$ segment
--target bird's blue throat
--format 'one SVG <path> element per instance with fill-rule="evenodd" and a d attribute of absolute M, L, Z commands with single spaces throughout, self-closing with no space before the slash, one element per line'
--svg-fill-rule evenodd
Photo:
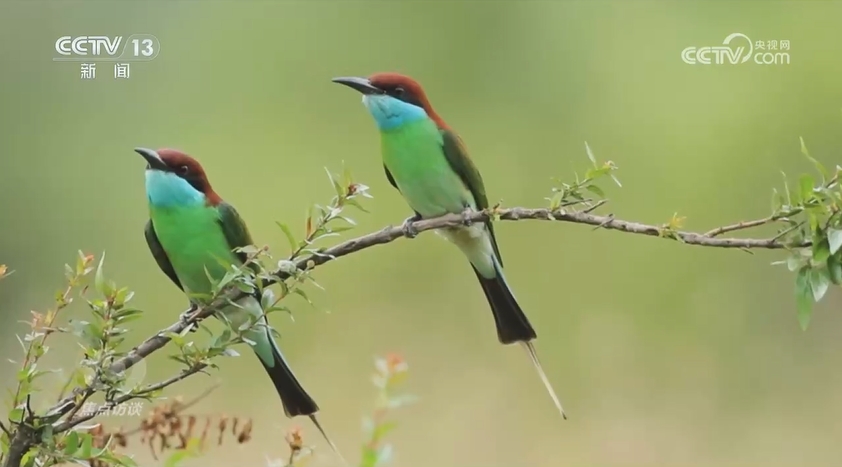
<path fill-rule="evenodd" d="M 145 185 L 149 203 L 157 207 L 185 207 L 205 204 L 206 198 L 204 194 L 196 189 L 185 180 L 174 173 L 155 170 L 146 170 L 145 175 Z"/>
<path fill-rule="evenodd" d="M 383 131 L 394 129 L 406 124 L 415 122 L 429 117 L 424 109 L 415 105 L 408 103 L 387 95 L 363 95 L 363 103 L 374 119 L 379 129 Z"/>

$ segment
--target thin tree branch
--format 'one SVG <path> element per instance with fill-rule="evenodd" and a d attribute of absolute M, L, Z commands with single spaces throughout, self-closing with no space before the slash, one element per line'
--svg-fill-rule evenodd
<path fill-rule="evenodd" d="M 611 215 L 604 216 L 578 211 L 520 208 L 511 208 L 474 212 L 466 216 L 454 214 L 418 221 L 413 224 L 417 232 L 460 226 L 466 219 L 472 222 L 484 222 L 496 214 L 500 220 L 550 220 L 589 225 L 600 228 L 656 237 L 665 236 L 665 227 L 620 220 Z M 165 335 L 182 333 L 187 327 L 211 315 L 230 301 L 245 296 L 241 291 L 222 295 L 210 305 L 201 309 L 188 320 L 180 320 L 145 340 L 126 355 L 112 364 L 109 371 L 119 373 L 126 370 L 167 344 L 170 338 Z M 343 242 L 297 261 L 296 265 L 299 270 L 310 270 L 340 257 L 378 245 L 389 243 L 406 235 L 401 227 L 390 226 L 381 230 Z M 694 232 L 674 231 L 675 237 L 685 244 L 712 247 L 746 249 L 779 249 L 811 246 L 810 241 L 797 244 L 788 244 L 777 237 L 760 239 L 720 238 Z M 51 409 L 50 414 L 67 414 L 81 390 L 78 389 Z M 292 277 L 290 273 L 278 270 L 274 274 L 282 280 Z M 264 285 L 271 285 L 273 280 Z"/>
<path fill-rule="evenodd" d="M 82 408 L 86 403 L 89 398 L 94 394 L 95 390 L 92 386 L 89 386 L 83 390 L 82 395 L 79 401 L 75 402 L 74 406 L 66 416 L 67 420 L 73 420 L 76 415 Z"/>
<path fill-rule="evenodd" d="M 107 410 L 134 399 L 141 398 L 149 394 L 165 388 L 203 370 L 208 365 L 202 364 L 198 364 L 183 370 L 177 374 L 161 382 L 149 385 L 135 392 L 118 397 L 104 405 L 103 409 Z M 95 417 L 99 414 L 99 410 L 89 413 L 87 413 L 76 418 L 71 418 L 54 426 L 53 433 L 61 433 Z"/>
<path fill-rule="evenodd" d="M 672 230 L 665 226 L 651 225 L 617 219 L 612 215 L 603 216 L 592 214 L 593 210 L 602 205 L 603 201 L 582 211 L 568 210 L 563 207 L 556 209 L 534 209 L 517 207 L 505 209 L 494 208 L 483 211 L 449 215 L 413 222 L 414 230 L 418 232 L 460 226 L 466 223 L 479 223 L 494 218 L 507 221 L 524 220 L 545 220 L 588 225 L 599 228 L 655 237 L 669 238 L 691 245 L 710 247 L 744 249 L 783 249 L 811 246 L 809 241 L 794 244 L 782 241 L 783 234 L 770 238 L 719 238 L 720 234 L 766 224 L 781 219 L 772 217 L 713 229 L 706 233 Z M 236 289 L 217 298 L 213 303 L 200 309 L 186 319 L 178 321 L 145 340 L 111 365 L 109 371 L 116 373 L 123 372 L 170 342 L 169 333 L 180 334 L 188 327 L 212 315 L 232 301 L 242 298 L 245 294 Z M 294 262 L 300 271 L 308 271 L 335 259 L 378 245 L 387 244 L 407 235 L 402 227 L 388 226 L 382 230 L 349 240 Z M 55 420 L 77 410 L 78 397 L 86 392 L 86 388 L 77 388 L 49 410 L 46 417 Z M 28 427 L 20 425 L 16 427 L 13 446 L 24 450 L 37 441 L 36 433 Z M 202 370 L 204 366 L 190 368 L 167 380 L 145 388 L 142 393 L 152 392 L 174 383 Z M 90 415 L 74 419 L 67 419 L 55 427 L 56 432 L 68 429 L 94 416 Z M 137 393 L 120 397 L 110 404 L 116 405 L 141 395 Z M 292 277 L 292 273 L 279 270 L 274 273 L 281 281 Z M 263 281 L 266 287 L 277 281 Z"/>
<path fill-rule="evenodd" d="M 715 228 L 705 233 L 704 236 L 711 237 L 716 237 L 722 234 L 730 232 L 752 228 L 772 223 L 777 221 L 786 219 L 803 211 L 800 207 L 799 209 L 792 211 L 773 215 L 760 219 L 749 221 L 744 221 L 734 224 Z"/>
<path fill-rule="evenodd" d="M 180 414 L 204 399 L 219 387 L 220 383 L 216 383 L 207 388 L 197 396 L 185 403 L 177 405 L 172 412 L 175 415 Z M 128 437 L 141 432 L 144 429 L 142 424 L 132 429 L 121 433 L 125 436 Z"/>

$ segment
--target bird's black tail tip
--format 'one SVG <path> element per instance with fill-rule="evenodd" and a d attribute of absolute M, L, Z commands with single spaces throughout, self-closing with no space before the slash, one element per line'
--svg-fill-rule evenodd
<path fill-rule="evenodd" d="M 529 321 L 517 302 L 506 282 L 498 266 L 494 264 L 497 273 L 494 278 L 484 278 L 474 266 L 474 271 L 492 310 L 497 330 L 499 342 L 506 345 L 518 342 L 527 342 L 538 337 Z"/>
<path fill-rule="evenodd" d="M 280 354 L 280 352 L 273 347 L 274 364 L 271 368 L 261 361 L 265 370 L 271 379 L 276 390 L 281 399 L 286 416 L 290 418 L 301 415 L 309 416 L 314 414 L 319 411 L 319 407 L 311 396 L 306 392 Z"/>

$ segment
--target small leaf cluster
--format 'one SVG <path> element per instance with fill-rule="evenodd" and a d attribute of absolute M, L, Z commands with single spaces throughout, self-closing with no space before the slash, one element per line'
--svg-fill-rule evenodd
<path fill-rule="evenodd" d="M 842 187 L 838 181 L 842 168 L 837 166 L 832 174 L 810 154 L 801 138 L 801 152 L 814 165 L 817 175 L 801 174 L 795 188 L 791 188 L 784 173 L 784 188 L 782 192 L 775 190 L 773 194 L 773 212 L 769 219 L 783 224 L 776 237 L 783 243 L 791 245 L 809 244 L 809 247 L 792 247 L 787 259 L 773 264 L 785 264 L 790 271 L 795 273 L 795 292 L 798 321 L 803 330 L 808 327 L 812 313 L 812 304 L 819 301 L 825 296 L 831 285 L 842 285 L 842 203 Z"/>
<path fill-rule="evenodd" d="M 686 220 L 686 216 L 680 216 L 675 212 L 668 222 L 660 226 L 658 232 L 660 237 L 667 238 L 679 241 L 683 241 L 679 235 L 678 232 L 683 226 Z"/>
<path fill-rule="evenodd" d="M 278 224 L 288 241 L 291 252 L 289 256 L 289 261 L 295 261 L 301 258 L 302 254 L 321 256 L 321 250 L 312 246 L 317 242 L 326 238 L 338 236 L 342 232 L 352 229 L 356 226 L 356 222 L 345 214 L 346 207 L 352 207 L 368 214 L 358 198 L 372 198 L 368 186 L 354 181 L 349 170 L 345 168 L 341 177 L 325 169 L 332 187 L 335 193 L 330 202 L 325 206 L 317 204 L 310 207 L 306 213 L 304 225 L 304 239 L 299 241 L 288 226 L 282 223 Z M 335 225 L 339 220 L 344 221 L 344 225 Z"/>
<path fill-rule="evenodd" d="M 301 287 L 306 283 L 310 283 L 320 289 L 325 290 L 312 276 L 313 263 L 306 260 L 309 258 L 327 256 L 323 252 L 325 248 L 315 246 L 319 241 L 332 237 L 338 237 L 340 233 L 353 229 L 357 223 L 346 214 L 347 207 L 352 207 L 366 213 L 369 211 L 360 203 L 360 198 L 372 198 L 368 186 L 355 182 L 349 170 L 345 166 L 341 177 L 325 169 L 330 183 L 335 194 L 327 205 L 313 205 L 307 210 L 303 228 L 303 239 L 299 240 L 288 225 L 278 222 L 277 224 L 287 239 L 290 250 L 289 256 L 277 262 L 278 274 L 271 275 L 267 278 L 280 284 L 280 294 L 275 303 L 292 294 L 299 295 L 312 306 L 313 302 Z M 272 304 L 266 311 L 284 311 L 292 315 L 289 309 Z"/>
<path fill-rule="evenodd" d="M 80 383 L 84 377 L 89 391 L 105 391 L 106 400 L 110 402 L 116 397 L 130 394 L 137 387 L 125 387 L 127 372 L 112 372 L 109 367 L 116 360 L 125 356 L 126 352 L 119 349 L 125 340 L 124 336 L 129 330 L 125 325 L 143 316 L 141 310 L 128 306 L 135 293 L 124 287 L 119 287 L 112 281 L 105 279 L 103 269 L 105 254 L 102 254 L 96 270 L 93 284 L 99 296 L 91 299 L 85 298 L 90 312 L 90 320 L 70 320 L 69 332 L 75 336 L 84 353 L 80 369 L 90 371 L 86 378 L 83 373 L 77 372 L 75 376 Z"/>
<path fill-rule="evenodd" d="M 11 457 L 12 439 L 19 437 L 37 438 L 22 455 L 20 465 L 25 467 L 57 465 L 67 463 L 87 463 L 91 460 L 99 460 L 114 466 L 135 466 L 130 458 L 114 453 L 108 444 L 96 447 L 91 433 L 74 429 L 79 420 L 73 418 L 90 395 L 97 390 L 103 390 L 109 398 L 120 391 L 119 385 L 123 375 L 109 373 L 107 364 L 121 355 L 116 349 L 121 342 L 125 329 L 119 326 L 137 316 L 137 311 L 124 307 L 133 294 L 126 289 L 117 287 L 103 278 L 102 259 L 97 268 L 93 267 L 94 256 L 79 252 L 75 266 L 65 265 L 66 284 L 64 289 L 56 294 L 54 307 L 44 313 L 32 312 L 33 319 L 29 324 L 30 332 L 18 338 L 24 350 L 24 357 L 17 378 L 18 384 L 10 402 L 12 407 L 7 416 L 10 427 L 0 437 L 0 461 Z M 71 410 L 57 413 L 37 413 L 32 409 L 31 400 L 39 390 L 34 384 L 36 378 L 50 372 L 38 368 L 40 359 L 50 350 L 45 344 L 52 333 L 67 333 L 78 337 L 85 354 L 80 368 L 71 373 L 62 391 L 75 384 L 77 397 Z M 58 314 L 74 302 L 73 292 L 79 292 L 91 311 L 92 321 L 72 322 L 69 328 L 59 327 L 56 322 Z M 85 297 L 88 287 L 85 279 L 96 269 L 94 284 L 100 296 L 92 300 Z M 86 379 L 85 370 L 91 373 Z"/>
<path fill-rule="evenodd" d="M 611 178 L 618 187 L 622 186 L 614 173 L 618 168 L 613 162 L 609 161 L 598 163 L 589 145 L 585 142 L 586 153 L 592 167 L 586 171 L 582 178 L 578 173 L 574 173 L 575 179 L 573 183 L 564 182 L 558 179 L 552 179 L 555 185 L 552 189 L 552 197 L 546 198 L 549 203 L 549 209 L 555 211 L 567 206 L 582 204 L 589 208 L 594 205 L 590 196 L 595 196 L 600 199 L 605 199 L 605 191 L 596 183 L 606 177 Z"/>
<path fill-rule="evenodd" d="M 391 444 L 383 442 L 385 435 L 395 428 L 396 424 L 387 420 L 387 415 L 393 410 L 417 401 L 416 397 L 411 395 L 395 393 L 395 389 L 403 382 L 407 374 L 408 364 L 399 356 L 393 354 L 383 358 L 378 358 L 375 362 L 376 371 L 372 381 L 379 391 L 376 401 L 374 412 L 370 418 L 366 418 L 363 423 L 363 428 L 368 438 L 363 447 L 363 456 L 361 467 L 379 467 L 389 462 L 393 454 L 393 448 Z"/>
<path fill-rule="evenodd" d="M 415 402 L 417 398 L 411 395 L 398 393 L 397 388 L 404 382 L 408 372 L 408 365 L 401 357 L 395 354 L 391 354 L 383 358 L 375 358 L 375 373 L 372 378 L 373 383 L 378 391 L 375 401 L 375 405 L 372 415 L 363 419 L 363 428 L 366 438 L 363 448 L 361 461 L 358 465 L 362 467 L 379 467 L 388 463 L 393 457 L 393 448 L 391 444 L 385 442 L 385 436 L 396 427 L 395 423 L 387 419 L 388 415 L 396 409 Z M 314 448 L 304 444 L 303 436 L 300 428 L 292 427 L 285 436 L 290 452 L 289 457 L 285 459 L 267 460 L 267 467 L 304 467 L 312 458 Z"/>
<path fill-rule="evenodd" d="M 44 431 L 42 442 L 36 449 L 29 452 L 26 457 L 31 456 L 33 464 L 22 463 L 22 465 L 45 466 L 70 464 L 136 467 L 136 463 L 128 456 L 113 452 L 116 438 L 111 437 L 104 443 L 97 443 L 96 433 L 89 430 L 73 429 L 60 438 L 56 438 L 50 434 L 48 430 Z"/>

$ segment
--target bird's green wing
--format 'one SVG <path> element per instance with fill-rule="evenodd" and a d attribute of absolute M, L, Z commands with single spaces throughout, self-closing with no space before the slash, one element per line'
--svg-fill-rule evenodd
<path fill-rule="evenodd" d="M 400 189 L 397 185 L 397 184 L 388 168 L 387 168 L 384 163 L 384 168 L 385 174 L 390 184 L 400 193 Z M 419 219 L 422 217 L 417 211 L 414 211 L 415 217 Z"/>
<path fill-rule="evenodd" d="M 234 207 L 224 201 L 216 206 L 219 214 L 219 222 L 230 249 L 232 250 L 236 248 L 253 245 L 253 241 L 245 223 L 240 216 Z M 238 252 L 234 254 L 243 263 L 248 259 L 248 255 L 244 253 Z M 258 273 L 257 265 L 251 264 L 251 269 Z"/>
<path fill-rule="evenodd" d="M 470 158 L 464 145 L 460 138 L 453 131 L 446 129 L 441 130 L 443 152 L 450 166 L 459 176 L 473 196 L 478 209 L 483 210 L 489 207 L 484 185 L 480 173 Z M 493 248 L 501 267 L 503 266 L 502 258 L 499 251 L 491 221 L 487 221 L 486 225 L 489 231 Z"/>
<path fill-rule="evenodd" d="M 159 240 L 150 219 L 147 222 L 145 228 L 145 236 L 147 244 L 157 264 L 162 271 L 183 291 L 183 288 L 168 257 Z"/>
<path fill-rule="evenodd" d="M 393 177 L 388 169 L 384 163 L 384 166 L 385 174 L 390 184 L 396 189 L 400 192 L 400 191 Z"/>

